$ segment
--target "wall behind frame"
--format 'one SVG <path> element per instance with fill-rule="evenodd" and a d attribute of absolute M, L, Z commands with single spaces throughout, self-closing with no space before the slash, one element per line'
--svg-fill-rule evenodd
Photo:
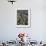
<path fill-rule="evenodd" d="M 23 32 L 23 31 L 31 35 L 31 37 L 34 40 L 40 41 L 40 40 L 46 40 L 46 37 L 45 37 L 46 33 L 45 33 L 46 31 L 45 30 L 46 30 L 45 26 L 46 27 L 46 21 L 45 20 L 46 20 L 46 16 L 45 16 L 46 15 L 45 12 L 46 12 L 46 10 L 44 10 L 45 7 L 43 6 L 45 5 L 42 0 L 18 0 L 16 3 L 14 3 L 14 5 L 11 4 L 12 4 L 7 2 L 6 0 L 0 0 L 0 40 L 11 40 L 11 39 L 14 40 L 17 36 L 18 35 L 18 32 L 21 32 L 22 31 Z M 15 23 L 17 22 L 15 21 L 17 19 L 15 18 L 16 17 L 16 8 L 31 8 L 31 14 L 33 14 L 31 16 L 32 21 L 31 21 L 31 27 L 30 28 L 16 28 L 16 26 Z M 45 2 L 45 1 L 44 1 Z M 44 37 L 45 37 L 45 38 Z"/>

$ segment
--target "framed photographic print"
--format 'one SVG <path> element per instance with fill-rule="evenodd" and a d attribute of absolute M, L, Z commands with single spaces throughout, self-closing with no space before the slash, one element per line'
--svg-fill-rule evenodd
<path fill-rule="evenodd" d="M 16 27 L 30 27 L 30 18 L 31 14 L 30 13 L 30 9 L 28 8 L 18 8 L 16 11 Z"/>

